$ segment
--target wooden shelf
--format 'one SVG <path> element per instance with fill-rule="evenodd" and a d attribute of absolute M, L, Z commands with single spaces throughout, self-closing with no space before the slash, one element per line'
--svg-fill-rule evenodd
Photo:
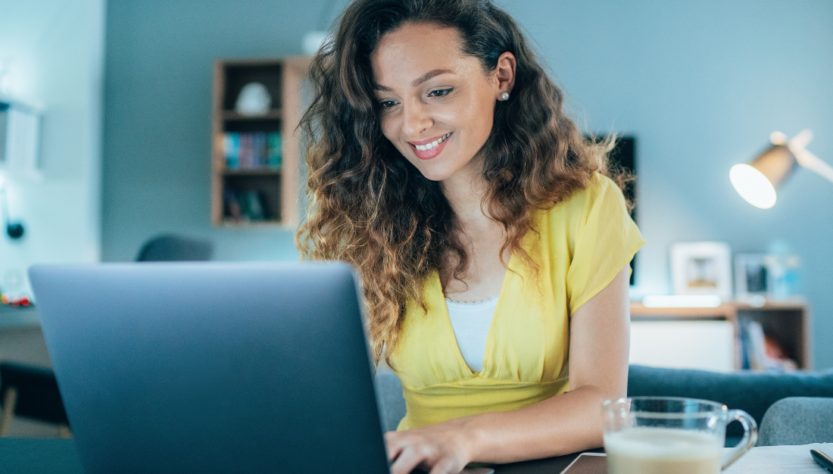
<path fill-rule="evenodd" d="M 227 110 L 222 112 L 222 119 L 225 121 L 247 121 L 270 120 L 281 120 L 283 115 L 281 110 L 273 110 L 261 115 L 246 115 L 240 114 L 234 111 L 229 111 Z"/>
<path fill-rule="evenodd" d="M 308 74 L 310 58 L 289 58 L 245 59 L 220 60 L 215 63 L 212 118 L 212 167 L 211 220 L 214 225 L 233 228 L 295 226 L 300 220 L 299 208 L 301 145 L 296 130 L 302 116 L 301 86 Z M 242 88 L 254 81 L 264 85 L 271 99 L 271 110 L 264 115 L 252 116 L 235 113 L 234 106 Z M 238 161 L 240 165 L 246 165 L 277 161 L 263 160 L 262 150 L 268 153 L 273 143 L 280 143 L 280 167 L 228 168 L 224 149 L 226 136 L 245 145 L 245 150 L 261 150 Z M 249 216 L 250 220 L 243 219 L 237 220 L 236 216 Z"/>
<path fill-rule="evenodd" d="M 640 302 L 631 302 L 630 307 L 631 317 L 635 319 L 650 318 L 682 318 L 699 319 L 704 318 L 711 319 L 716 318 L 733 319 L 735 312 L 735 306 L 730 304 L 722 304 L 717 307 L 678 308 L 646 307 Z"/>
<path fill-rule="evenodd" d="M 279 168 L 271 169 L 273 168 L 252 168 L 248 169 L 224 169 L 222 172 L 223 175 L 228 176 L 273 176 L 280 177 L 283 171 Z"/>
<path fill-rule="evenodd" d="M 238 221 L 227 219 L 222 222 L 222 227 L 231 228 L 268 228 L 283 227 L 284 225 L 281 221 L 275 220 L 249 221 L 242 220 Z"/>

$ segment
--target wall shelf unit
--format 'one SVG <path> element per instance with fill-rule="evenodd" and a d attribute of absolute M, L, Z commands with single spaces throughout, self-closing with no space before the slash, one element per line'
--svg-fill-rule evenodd
<path fill-rule="evenodd" d="M 299 220 L 298 200 L 300 191 L 299 172 L 301 155 L 299 138 L 295 131 L 302 115 L 301 87 L 310 66 L 310 58 L 293 57 L 252 60 L 220 60 L 215 63 L 212 120 L 212 191 L 211 220 L 214 225 L 229 227 L 253 227 L 296 226 Z M 242 88 L 253 81 L 263 84 L 271 98 L 271 107 L 267 112 L 257 115 L 243 115 L 234 110 L 236 102 Z"/>
<path fill-rule="evenodd" d="M 668 308 L 646 307 L 640 302 L 632 301 L 630 305 L 632 332 L 639 331 L 641 323 L 663 322 L 724 322 L 730 324 L 732 335 L 729 341 L 730 347 L 724 348 L 709 345 L 709 340 L 694 343 L 701 348 L 704 354 L 725 349 L 731 352 L 731 368 L 737 370 L 743 367 L 744 350 L 748 349 L 748 343 L 742 339 L 743 327 L 751 321 L 760 325 L 764 335 L 781 347 L 788 358 L 795 361 L 799 370 L 812 370 L 810 347 L 810 319 L 808 307 L 803 301 L 768 302 L 760 307 L 738 302 L 724 303 L 719 306 L 710 308 Z M 689 331 L 698 325 L 679 325 L 679 331 L 674 335 L 674 324 L 664 325 L 667 339 L 676 339 L 683 345 L 694 336 Z M 657 362 L 648 365 L 662 365 L 672 354 L 662 354 L 661 350 L 651 357 Z M 691 367 L 697 368 L 697 361 L 691 360 Z M 651 361 L 640 360 L 635 363 L 647 363 Z"/>

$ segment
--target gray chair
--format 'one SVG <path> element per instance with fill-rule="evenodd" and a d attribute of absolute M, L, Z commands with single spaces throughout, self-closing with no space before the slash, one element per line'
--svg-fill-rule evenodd
<path fill-rule="evenodd" d="M 174 235 L 161 235 L 149 239 L 142 247 L 136 260 L 140 262 L 159 261 L 205 261 L 210 260 L 213 254 L 213 245 L 211 242 L 183 237 Z"/>
<path fill-rule="evenodd" d="M 833 398 L 807 397 L 789 397 L 781 400 L 773 404 L 765 413 L 759 432 L 758 446 L 799 445 L 815 443 L 833 442 Z"/>
<path fill-rule="evenodd" d="M 379 409 L 382 420 L 382 424 L 385 432 L 390 431 L 395 431 L 400 421 L 406 415 L 406 407 L 400 379 L 388 368 L 377 370 L 374 381 Z"/>

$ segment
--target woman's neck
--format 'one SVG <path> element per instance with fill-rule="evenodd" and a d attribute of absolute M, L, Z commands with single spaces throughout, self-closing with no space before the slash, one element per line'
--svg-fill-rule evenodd
<path fill-rule="evenodd" d="M 488 216 L 483 208 L 482 203 L 488 187 L 478 167 L 470 166 L 460 170 L 452 176 L 441 182 L 441 188 L 463 230 L 470 231 L 489 226 L 488 223 L 493 222 Z"/>
<path fill-rule="evenodd" d="M 458 172 L 453 178 L 442 182 L 442 189 L 457 219 L 459 225 L 457 237 L 467 256 L 467 264 L 460 275 L 455 276 L 454 271 L 459 261 L 455 255 L 449 255 L 440 272 L 441 283 L 446 296 L 456 301 L 468 302 L 485 300 L 499 293 L 506 273 L 505 263 L 509 261 L 512 251 L 506 248 L 501 262 L 501 253 L 505 239 L 505 232 L 501 224 L 488 216 L 488 211 L 482 204 L 488 188 L 480 173 L 460 176 Z"/>

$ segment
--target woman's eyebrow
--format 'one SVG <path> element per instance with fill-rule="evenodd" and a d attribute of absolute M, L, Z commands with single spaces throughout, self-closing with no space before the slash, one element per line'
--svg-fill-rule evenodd
<path fill-rule="evenodd" d="M 423 75 L 416 79 L 412 82 L 412 86 L 416 87 L 432 78 L 442 74 L 453 73 L 453 71 L 445 69 L 436 69 L 438 70 L 433 70 Z M 382 85 L 373 83 L 374 90 L 385 91 L 392 91 L 392 89 Z"/>
<path fill-rule="evenodd" d="M 429 72 L 421 76 L 412 82 L 412 86 L 416 87 L 417 86 L 438 75 L 448 73 L 452 73 L 452 70 L 442 69 L 438 69 Z"/>

